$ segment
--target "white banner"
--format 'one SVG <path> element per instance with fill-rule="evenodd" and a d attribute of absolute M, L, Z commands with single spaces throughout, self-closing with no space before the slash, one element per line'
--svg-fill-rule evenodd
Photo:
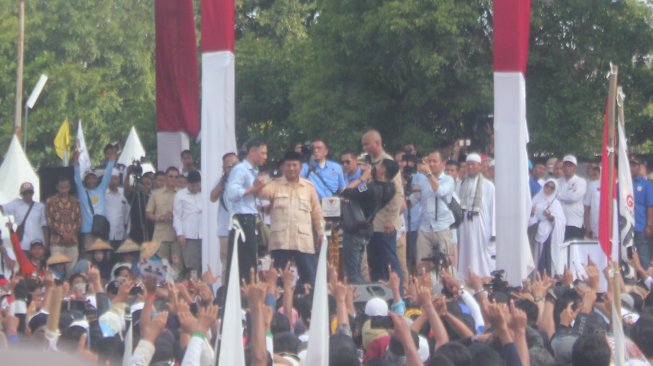
<path fill-rule="evenodd" d="M 218 203 L 210 203 L 210 193 L 222 176 L 222 156 L 228 152 L 237 152 L 235 134 L 235 55 L 229 51 L 206 52 L 202 56 L 202 102 L 201 125 L 201 157 L 202 191 L 204 205 L 204 210 L 202 226 L 202 258 L 204 271 L 210 263 L 213 273 L 222 273 L 220 261 L 220 245 L 217 232 L 218 214 Z"/>
<path fill-rule="evenodd" d="M 622 248 L 626 248 L 633 245 L 635 220 L 634 209 L 635 201 L 634 203 L 633 185 L 628 158 L 627 143 L 624 132 L 623 121 L 619 121 L 618 126 L 618 147 L 619 151 L 618 156 L 619 208 L 619 226 L 620 240 Z"/>
<path fill-rule="evenodd" d="M 506 271 L 506 280 L 513 286 L 519 286 L 534 268 L 534 264 L 527 235 L 527 230 L 531 207 L 531 200 L 528 182 L 529 177 L 527 148 L 528 136 L 526 117 L 526 93 L 524 76 L 519 72 L 494 72 L 494 120 L 495 142 L 496 180 L 495 202 L 501 202 L 496 206 L 496 268 Z"/>

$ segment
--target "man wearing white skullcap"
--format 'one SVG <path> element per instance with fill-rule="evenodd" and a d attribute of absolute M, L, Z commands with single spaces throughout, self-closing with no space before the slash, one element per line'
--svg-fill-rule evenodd
<path fill-rule="evenodd" d="M 493 241 L 495 234 L 495 210 L 494 206 L 495 192 L 494 184 L 481 174 L 482 162 L 480 155 L 476 153 L 472 153 L 467 156 L 466 161 L 468 172 L 467 178 L 463 181 L 460 191 L 460 201 L 464 214 L 464 218 L 459 228 L 459 261 L 458 270 L 466 275 L 469 269 L 482 276 L 488 276 L 495 268 L 495 262 L 492 258 L 495 254 L 495 245 Z"/>
<path fill-rule="evenodd" d="M 576 175 L 577 161 L 575 155 L 566 155 L 563 159 L 563 176 L 558 179 L 558 199 L 562 205 L 563 211 L 566 218 L 565 240 L 578 239 L 582 239 L 585 233 L 583 228 L 584 220 L 584 210 L 583 199 L 585 195 L 587 186 L 586 180 Z"/>
<path fill-rule="evenodd" d="M 130 218 L 129 211 L 130 206 L 125 197 L 123 192 L 123 188 L 119 186 L 121 181 L 118 169 L 114 168 L 111 171 L 111 178 L 109 182 L 108 188 L 105 194 L 105 203 L 107 218 L 110 224 L 109 240 L 115 251 L 127 236 Z M 108 174 L 109 172 L 104 173 Z"/>

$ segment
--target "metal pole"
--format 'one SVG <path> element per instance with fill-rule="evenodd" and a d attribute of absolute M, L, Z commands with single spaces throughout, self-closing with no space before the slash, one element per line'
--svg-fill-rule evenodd
<path fill-rule="evenodd" d="M 604 189 L 602 189 L 602 194 L 605 192 L 611 199 L 613 196 L 615 173 L 614 169 L 615 155 L 615 131 L 615 115 L 617 91 L 618 67 L 617 65 L 611 65 L 611 69 L 609 77 L 609 89 L 607 113 L 608 113 L 608 126 L 609 130 L 608 135 L 608 172 L 604 172 L 608 174 L 610 184 Z M 619 230 L 616 228 L 612 227 L 613 209 L 613 205 L 610 201 L 609 208 L 609 224 L 611 228 L 609 239 L 611 242 L 613 230 Z M 618 245 L 618 243 L 612 243 L 612 245 Z M 616 258 L 612 260 L 617 260 Z"/>
<path fill-rule="evenodd" d="M 15 114 L 14 125 L 14 131 L 18 138 L 20 138 L 22 134 L 21 126 L 22 114 L 21 116 L 22 108 L 23 78 L 24 43 L 25 14 L 25 0 L 19 0 L 19 29 L 18 38 L 16 82 Z"/>

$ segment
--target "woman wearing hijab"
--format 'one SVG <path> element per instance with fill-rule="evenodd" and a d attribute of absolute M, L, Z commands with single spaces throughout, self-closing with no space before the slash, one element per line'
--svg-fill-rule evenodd
<path fill-rule="evenodd" d="M 564 237 L 566 221 L 560 202 L 557 199 L 557 182 L 553 179 L 548 179 L 545 183 L 542 190 L 533 197 L 532 203 L 531 216 L 529 222 L 529 226 L 537 225 L 534 239 L 535 243 L 533 257 L 539 272 L 545 271 L 551 275 L 560 274 L 563 272 L 564 264 L 560 259 L 560 249 L 564 241 Z"/>

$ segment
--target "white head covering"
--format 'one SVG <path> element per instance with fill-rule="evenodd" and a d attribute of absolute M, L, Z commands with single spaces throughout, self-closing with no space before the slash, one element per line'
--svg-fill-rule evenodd
<path fill-rule="evenodd" d="M 386 301 L 380 298 L 370 298 L 366 304 L 365 309 L 365 315 L 370 316 L 387 316 L 388 312 L 388 306 Z"/>
<path fill-rule="evenodd" d="M 472 153 L 466 156 L 466 162 L 473 162 L 482 163 L 482 161 L 480 155 L 476 153 Z"/>

